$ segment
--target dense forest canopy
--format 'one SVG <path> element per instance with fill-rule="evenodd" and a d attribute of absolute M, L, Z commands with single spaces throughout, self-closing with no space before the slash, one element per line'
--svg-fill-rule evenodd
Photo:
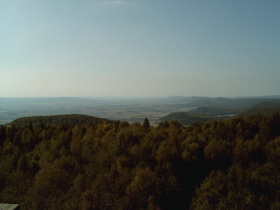
<path fill-rule="evenodd" d="M 183 126 L 177 121 L 163 122 L 154 128 L 146 118 L 142 124 L 116 121 L 97 120 L 93 121 L 85 116 L 78 115 L 66 116 L 25 118 L 0 128 L 0 203 L 20 203 L 22 209 L 276 209 L 280 209 L 280 119 L 279 112 L 269 116 L 256 115 L 245 118 L 239 118 L 208 122 L 189 126 Z"/>

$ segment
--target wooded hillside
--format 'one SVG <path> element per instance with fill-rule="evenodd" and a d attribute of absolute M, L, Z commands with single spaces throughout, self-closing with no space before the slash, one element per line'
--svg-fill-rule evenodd
<path fill-rule="evenodd" d="M 22 209 L 276 209 L 280 209 L 280 117 L 278 112 L 270 116 L 255 115 L 245 119 L 241 118 L 210 122 L 184 127 L 176 121 L 164 122 L 156 127 L 151 127 L 146 119 L 143 124 L 135 123 L 103 121 L 96 123 L 85 123 L 73 124 L 56 118 L 58 123 L 48 123 L 41 119 L 38 124 L 31 120 L 26 124 L 15 123 L 0 127 L 0 203 L 20 203 Z"/>

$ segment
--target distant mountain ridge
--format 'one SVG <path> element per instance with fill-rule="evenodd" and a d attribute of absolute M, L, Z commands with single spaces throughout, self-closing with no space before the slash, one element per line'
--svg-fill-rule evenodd
<path fill-rule="evenodd" d="M 242 109 L 247 108 L 253 106 L 266 100 L 280 100 L 278 99 L 271 99 L 251 98 L 240 98 L 236 99 L 224 98 L 215 98 L 204 97 L 200 98 L 195 98 L 191 101 L 188 103 L 188 107 L 202 107 L 200 106 L 209 107 L 218 107 L 223 108 Z"/>

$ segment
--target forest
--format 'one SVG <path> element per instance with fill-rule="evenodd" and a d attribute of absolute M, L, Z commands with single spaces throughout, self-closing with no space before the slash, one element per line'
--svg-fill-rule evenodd
<path fill-rule="evenodd" d="M 129 123 L 125 121 L 111 121 L 103 119 L 95 119 L 80 115 L 25 118 L 0 127 L 0 203 L 18 203 L 22 209 L 164 209 L 280 209 L 280 114 L 276 111 L 273 115 L 265 116 L 258 114 L 242 117 L 220 120 L 216 120 L 184 126 L 177 121 L 162 122 L 157 126 L 151 126 L 147 118 L 141 123 Z"/>

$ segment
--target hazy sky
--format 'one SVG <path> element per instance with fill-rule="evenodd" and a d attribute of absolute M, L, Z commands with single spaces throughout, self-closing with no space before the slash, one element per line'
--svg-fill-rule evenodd
<path fill-rule="evenodd" d="M 176 95 L 187 96 L 233 96 L 280 95 L 280 0 L 236 0 L 232 1 L 222 0 L 78 0 L 0 0 L 0 97 L 66 96 L 101 96 L 133 97 L 172 96 Z"/>

